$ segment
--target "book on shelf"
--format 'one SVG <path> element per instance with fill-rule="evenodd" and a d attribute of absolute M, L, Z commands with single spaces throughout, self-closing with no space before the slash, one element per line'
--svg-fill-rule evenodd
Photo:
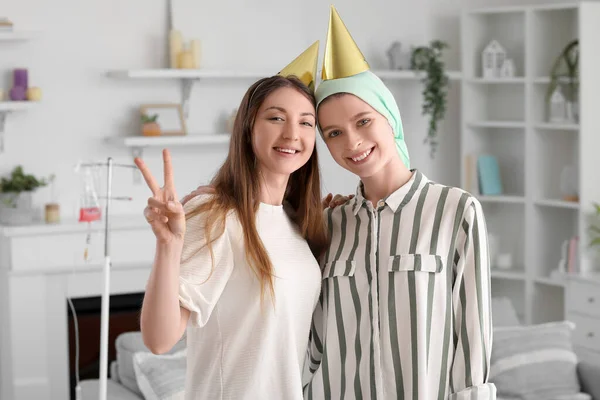
<path fill-rule="evenodd" d="M 498 161 L 496 157 L 491 155 L 479 154 L 472 153 L 466 155 L 464 160 L 465 166 L 465 185 L 464 189 L 470 193 L 477 196 L 482 195 L 489 195 L 491 196 L 503 194 L 503 188 Z"/>
<path fill-rule="evenodd" d="M 489 155 L 480 155 L 477 159 L 477 169 L 479 177 L 479 186 L 481 195 L 499 195 L 503 194 L 503 188 L 500 173 L 498 161 L 496 157 Z"/>
<path fill-rule="evenodd" d="M 465 156 L 465 190 L 470 193 L 476 196 L 481 195 L 479 184 L 479 177 L 477 165 L 477 156 L 474 154 L 469 154 Z"/>
<path fill-rule="evenodd" d="M 562 257 L 559 263 L 558 272 L 564 274 L 575 274 L 579 273 L 579 236 L 574 236 L 562 242 L 561 249 L 561 253 Z"/>

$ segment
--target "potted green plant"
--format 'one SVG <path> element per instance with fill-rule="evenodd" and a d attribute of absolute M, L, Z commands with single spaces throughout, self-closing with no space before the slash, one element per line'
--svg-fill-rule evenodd
<path fill-rule="evenodd" d="M 427 46 L 421 46 L 412 49 L 411 56 L 411 69 L 425 72 L 422 82 L 424 83 L 422 113 L 430 116 L 428 132 L 423 142 L 430 145 L 430 156 L 433 158 L 436 152 L 438 144 L 437 138 L 439 121 L 443 120 L 445 116 L 447 103 L 447 95 L 449 84 L 449 79 L 445 72 L 445 65 L 442 59 L 443 51 L 449 47 L 447 43 L 439 40 L 434 40 Z"/>
<path fill-rule="evenodd" d="M 590 216 L 588 224 L 589 240 L 590 238 L 589 246 L 593 247 L 600 246 L 600 204 L 595 202 L 593 203 L 594 211 Z"/>
<path fill-rule="evenodd" d="M 29 174 L 25 174 L 21 166 L 17 166 L 13 170 L 9 178 L 3 176 L 0 180 L 0 222 L 9 225 L 32 223 L 34 216 L 34 211 L 32 203 L 33 193 L 39 188 L 47 185 L 48 181 L 43 178 L 38 178 Z"/>
<path fill-rule="evenodd" d="M 143 113 L 141 117 L 142 127 L 142 136 L 161 136 L 161 128 L 158 122 L 157 123 L 158 118 L 158 114 L 149 115 Z"/>
<path fill-rule="evenodd" d="M 577 79 L 579 71 L 579 43 L 578 39 L 574 39 L 565 46 L 555 60 L 550 71 L 550 82 L 547 89 L 546 96 L 546 100 L 547 104 L 559 84 L 566 83 L 569 90 L 565 95 L 566 99 L 570 106 L 575 108 L 574 113 L 577 116 L 577 96 L 578 90 Z"/>

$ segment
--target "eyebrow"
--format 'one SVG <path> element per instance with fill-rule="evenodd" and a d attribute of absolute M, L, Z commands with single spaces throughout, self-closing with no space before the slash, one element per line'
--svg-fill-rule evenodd
<path fill-rule="evenodd" d="M 356 114 L 350 119 L 355 120 L 356 120 L 366 115 L 372 114 L 371 113 L 371 111 L 364 111 Z M 324 132 L 328 131 L 328 130 L 336 127 L 336 125 L 330 125 L 321 129 Z"/>
<path fill-rule="evenodd" d="M 287 112 L 284 108 L 277 106 L 271 106 L 264 110 L 267 111 L 273 109 L 279 110 L 280 111 L 284 113 L 288 113 Z M 299 115 L 304 116 L 311 116 L 314 118 L 316 118 L 314 114 L 310 112 L 303 112 Z"/>

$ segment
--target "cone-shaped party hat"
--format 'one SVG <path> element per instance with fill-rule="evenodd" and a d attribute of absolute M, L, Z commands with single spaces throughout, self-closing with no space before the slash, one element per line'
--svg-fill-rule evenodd
<path fill-rule="evenodd" d="M 300 79 L 307 86 L 314 91 L 315 87 L 319 46 L 319 41 L 316 41 L 307 49 L 279 72 L 279 76 L 287 76 L 294 75 Z"/>
<path fill-rule="evenodd" d="M 332 5 L 330 11 L 330 17 L 322 71 L 322 80 L 327 80 L 343 78 L 355 75 L 370 69 L 368 63 L 350 34 L 334 6 Z"/>

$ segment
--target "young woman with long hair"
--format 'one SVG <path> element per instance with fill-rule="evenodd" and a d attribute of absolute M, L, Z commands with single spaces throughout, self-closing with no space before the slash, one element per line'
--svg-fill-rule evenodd
<path fill-rule="evenodd" d="M 141 327 L 145 344 L 155 353 L 163 353 L 171 349 L 187 330 L 187 354 L 186 399 L 230 399 L 253 398 L 302 399 L 301 376 L 308 340 L 312 314 L 320 293 L 321 273 L 316 260 L 327 246 L 322 210 L 317 152 L 315 146 L 315 100 L 312 91 L 298 78 L 280 75 L 259 80 L 249 88 L 239 107 L 226 160 L 210 184 L 214 189 L 213 193 L 196 196 L 182 205 L 176 195 L 169 151 L 164 151 L 164 184 L 161 188 L 142 160 L 135 159 L 152 193 L 144 213 L 156 237 L 156 253 L 142 308 Z"/>

